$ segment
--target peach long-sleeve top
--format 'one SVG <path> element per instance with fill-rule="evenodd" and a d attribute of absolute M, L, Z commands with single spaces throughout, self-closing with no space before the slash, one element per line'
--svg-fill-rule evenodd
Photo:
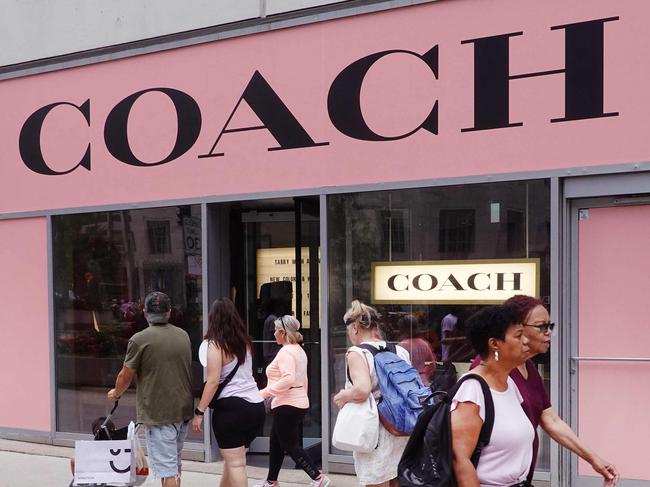
<path fill-rule="evenodd" d="M 303 409 L 309 408 L 309 401 L 307 393 L 308 384 L 307 371 L 307 355 L 301 346 L 297 344 L 287 344 L 282 347 L 273 360 L 266 368 L 266 373 L 269 385 L 260 391 L 263 398 L 272 397 L 271 409 L 285 405 Z"/>

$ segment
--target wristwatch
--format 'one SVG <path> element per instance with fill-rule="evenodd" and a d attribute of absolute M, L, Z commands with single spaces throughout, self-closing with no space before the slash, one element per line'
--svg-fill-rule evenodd
<path fill-rule="evenodd" d="M 196 415 L 203 416 L 205 412 L 200 410 L 197 406 L 194 411 L 195 416 Z"/>

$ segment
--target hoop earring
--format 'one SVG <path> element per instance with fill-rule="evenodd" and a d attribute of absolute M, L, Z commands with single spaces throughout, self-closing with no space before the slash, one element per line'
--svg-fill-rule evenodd
<path fill-rule="evenodd" d="M 497 361 L 498 363 L 499 359 L 499 352 L 497 349 L 495 352 L 495 361 Z"/>

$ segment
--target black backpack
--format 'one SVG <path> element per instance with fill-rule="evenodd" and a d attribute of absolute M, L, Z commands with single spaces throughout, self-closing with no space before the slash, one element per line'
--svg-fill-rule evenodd
<path fill-rule="evenodd" d="M 483 378 L 475 374 L 467 374 L 461 378 L 449 392 L 443 391 L 437 391 L 433 392 L 434 401 L 432 406 L 427 407 L 419 417 L 398 465 L 398 479 L 400 487 L 456 487 L 456 482 L 453 469 L 453 463 L 450 410 L 451 402 L 461 384 L 467 380 L 476 380 L 480 383 L 485 399 L 485 421 L 482 427 L 476 447 L 471 458 L 472 464 L 477 467 L 482 448 L 489 443 L 494 423 L 494 404 L 489 387 Z"/>
<path fill-rule="evenodd" d="M 448 391 L 457 383 L 457 371 L 453 362 L 449 361 L 443 362 L 434 362 L 434 368 L 429 378 L 431 391 Z"/>

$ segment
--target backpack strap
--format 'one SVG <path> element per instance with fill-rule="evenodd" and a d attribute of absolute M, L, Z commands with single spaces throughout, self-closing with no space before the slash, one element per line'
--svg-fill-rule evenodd
<path fill-rule="evenodd" d="M 350 384 L 354 384 L 353 383 L 349 370 L 349 367 L 347 361 L 347 354 L 348 354 L 354 351 L 348 350 L 346 353 L 346 360 L 345 362 L 346 374 Z M 364 361 L 368 367 L 369 373 L 370 371 L 370 366 L 364 354 L 361 354 L 364 360 Z M 364 346 L 363 348 L 367 350 Z"/>
<path fill-rule="evenodd" d="M 378 353 L 389 351 L 397 355 L 396 345 L 392 343 L 386 342 L 386 347 L 376 347 L 366 343 L 362 343 L 356 347 L 367 351 L 371 353 L 374 358 Z M 346 364 L 347 377 L 352 384 L 352 381 Z"/>
<path fill-rule="evenodd" d="M 493 398 L 488 384 L 479 374 L 469 373 L 461 378 L 457 383 L 453 393 L 449 398 L 453 398 L 460 385 L 467 380 L 477 380 L 481 387 L 484 398 L 485 408 L 485 420 L 481 429 L 476 447 L 470 459 L 475 467 L 477 467 L 482 449 L 489 443 L 494 425 L 494 420 L 495 414 Z"/>
<path fill-rule="evenodd" d="M 215 391 L 214 399 L 212 400 L 216 400 L 224 389 L 233 378 L 237 371 L 240 365 L 240 361 L 237 361 L 237 363 L 233 369 L 224 379 L 219 385 L 216 392 Z"/>
<path fill-rule="evenodd" d="M 386 346 L 382 347 L 382 346 L 378 347 L 365 343 L 359 345 L 356 347 L 364 349 L 372 353 L 373 357 L 377 355 L 377 354 L 381 352 L 388 351 L 397 354 L 396 345 L 392 343 L 386 342 Z"/>

